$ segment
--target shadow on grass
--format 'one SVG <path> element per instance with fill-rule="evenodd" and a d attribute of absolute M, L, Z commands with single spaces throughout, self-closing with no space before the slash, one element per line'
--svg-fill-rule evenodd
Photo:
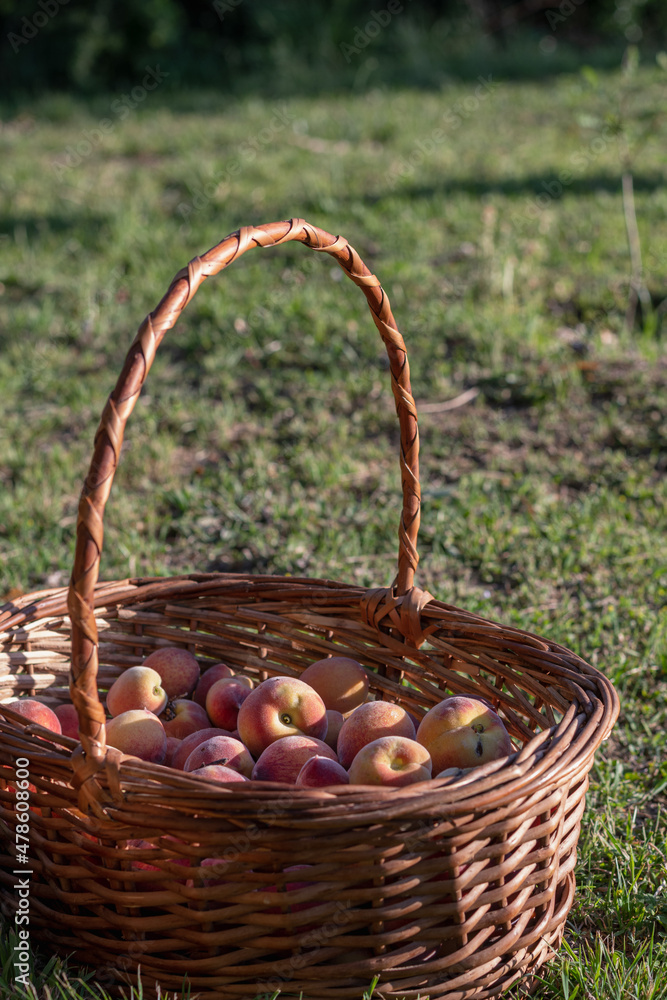
<path fill-rule="evenodd" d="M 105 246 L 104 229 L 109 220 L 103 215 L 79 211 L 69 206 L 66 213 L 0 213 L 0 236 L 4 234 L 14 236 L 20 231 L 23 238 L 29 241 L 37 238 L 42 239 L 50 233 L 63 237 L 63 253 L 67 252 L 66 242 L 68 238 L 76 237 L 88 247 L 101 247 Z"/>
<path fill-rule="evenodd" d="M 495 178 L 451 178 L 444 176 L 438 184 L 413 184 L 408 180 L 411 170 L 403 174 L 399 173 L 401 161 L 397 161 L 396 171 L 388 172 L 394 181 L 382 195 L 372 197 L 370 201 L 377 201 L 389 196 L 400 196 L 410 200 L 421 199 L 430 199 L 437 195 L 463 193 L 475 198 L 491 194 L 498 194 L 510 197 L 518 197 L 546 195 L 554 201 L 565 194 L 580 195 L 589 195 L 598 191 L 621 196 L 621 177 L 612 173 L 601 173 L 579 177 L 572 177 L 565 183 L 558 177 L 565 177 L 565 171 L 572 173 L 568 165 L 569 157 L 558 172 L 551 171 L 542 175 L 532 174 L 521 177 Z M 658 173 L 633 174 L 635 192 L 654 192 L 665 187 L 666 177 Z M 409 166 L 409 159 L 404 157 L 403 164 Z M 385 173 L 385 180 L 389 179 Z"/>

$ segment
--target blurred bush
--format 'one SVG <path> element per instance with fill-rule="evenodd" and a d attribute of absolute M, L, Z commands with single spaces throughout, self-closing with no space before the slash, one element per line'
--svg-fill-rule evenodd
<path fill-rule="evenodd" d="M 436 85 L 448 78 L 477 74 L 494 59 L 503 75 L 529 75 L 548 72 L 555 50 L 576 49 L 590 56 L 590 48 L 631 43 L 660 47 L 667 33 L 667 4 L 662 0 L 516 0 L 497 4 L 486 0 L 328 0 L 327 4 L 305 3 L 300 0 L 143 0 L 0 0 L 0 86 L 4 95 L 54 89 L 80 92 L 111 91 L 138 82 L 149 64 L 169 71 L 170 86 L 211 87 L 233 92 L 253 86 L 277 94 L 307 88 L 308 92 L 337 88 L 362 87 L 368 82 L 419 86 Z M 543 43 L 539 59 L 517 59 L 512 46 L 526 40 Z"/>

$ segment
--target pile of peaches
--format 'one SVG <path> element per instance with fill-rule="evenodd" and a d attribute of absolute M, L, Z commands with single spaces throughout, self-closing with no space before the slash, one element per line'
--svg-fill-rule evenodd
<path fill-rule="evenodd" d="M 357 660 L 337 655 L 310 664 L 299 677 L 273 676 L 256 684 L 221 662 L 202 671 L 193 653 L 178 647 L 161 647 L 149 654 L 141 665 L 128 668 L 116 679 L 106 694 L 107 743 L 123 753 L 224 783 L 263 780 L 309 787 L 322 787 L 345 784 L 403 786 L 440 776 L 451 769 L 468 769 L 508 755 L 514 749 L 501 718 L 484 699 L 451 695 L 434 706 L 419 720 L 400 705 L 371 699 L 368 674 Z M 21 698 L 9 704 L 12 709 L 54 731 L 78 738 L 78 716 L 71 702 L 52 708 L 36 698 Z"/>

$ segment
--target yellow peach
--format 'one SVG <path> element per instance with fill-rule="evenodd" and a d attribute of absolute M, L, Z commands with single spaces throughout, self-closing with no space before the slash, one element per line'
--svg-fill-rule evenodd
<path fill-rule="evenodd" d="M 287 676 L 278 676 L 266 679 L 252 690 L 242 703 L 238 712 L 237 723 L 240 738 L 256 760 L 267 747 L 275 741 L 289 736 L 307 736 L 323 741 L 327 732 L 326 708 L 319 694 L 311 687 L 299 679 Z"/>
<path fill-rule="evenodd" d="M 474 767 L 511 754 L 513 750 L 509 735 L 500 717 L 487 703 L 469 696 L 452 696 L 433 706 L 420 722 L 416 738 L 430 753 L 433 764 L 433 771 L 437 775 L 445 769 Z"/>
<path fill-rule="evenodd" d="M 135 709 L 119 714 L 107 722 L 106 730 L 108 744 L 126 754 L 138 757 L 146 761 L 161 764 L 165 761 L 167 750 L 167 737 L 162 724 L 155 714 L 146 709 Z"/>
<path fill-rule="evenodd" d="M 143 665 L 156 670 L 162 679 L 162 685 L 171 700 L 191 695 L 195 688 L 200 676 L 200 668 L 197 660 L 191 652 L 179 647 L 159 647 L 149 654 L 143 661 Z"/>
<path fill-rule="evenodd" d="M 113 683 L 106 695 L 106 706 L 112 717 L 131 710 L 147 709 L 157 715 L 163 710 L 167 703 L 167 694 L 162 685 L 162 679 L 158 673 L 149 667 L 143 666 L 136 666 L 125 670 Z"/>
<path fill-rule="evenodd" d="M 301 675 L 301 679 L 315 689 L 321 696 L 327 709 L 335 710 L 345 715 L 365 702 L 369 689 L 369 676 L 359 662 L 349 657 L 341 656 L 333 656 L 311 663 Z"/>
<path fill-rule="evenodd" d="M 348 769 L 356 755 L 362 747 L 383 736 L 401 736 L 414 740 L 415 736 L 414 725 L 407 711 L 399 705 L 385 701 L 367 702 L 356 709 L 345 719 L 338 736 L 337 751 L 342 766 Z"/>
<path fill-rule="evenodd" d="M 349 780 L 351 784 L 402 786 L 430 779 L 432 772 L 431 758 L 426 748 L 414 740 L 399 736 L 381 737 L 362 747 L 354 758 L 349 768 Z"/>

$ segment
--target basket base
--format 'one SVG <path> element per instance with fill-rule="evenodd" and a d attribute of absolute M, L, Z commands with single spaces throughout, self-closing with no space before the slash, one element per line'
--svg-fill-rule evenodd
<path fill-rule="evenodd" d="M 535 975 L 543 965 L 554 957 L 560 946 L 567 916 L 574 897 L 574 875 L 570 872 L 557 889 L 552 912 L 544 933 L 526 946 L 487 962 L 484 968 L 467 963 L 468 968 L 437 969 L 447 960 L 437 957 L 437 949 L 412 948 L 425 956 L 420 963 L 412 957 L 403 962 L 388 954 L 356 961 L 352 948 L 343 965 L 322 964 L 304 969 L 298 955 L 286 960 L 284 956 L 267 956 L 261 974 L 257 975 L 257 965 L 242 978 L 230 977 L 228 969 L 210 966 L 209 974 L 179 977 L 160 968 L 159 954 L 146 955 L 140 941 L 123 941 L 119 935 L 106 961 L 101 961 L 105 950 L 87 939 L 95 937 L 82 927 L 77 935 L 72 929 L 59 933 L 53 929 L 58 926 L 55 912 L 45 921 L 31 918 L 31 936 L 41 949 L 52 951 L 94 970 L 94 984 L 104 989 L 110 997 L 127 1000 L 129 986 L 136 986 L 139 976 L 145 1000 L 161 1000 L 167 993 L 176 1000 L 188 997 L 204 1000 L 261 1000 L 280 990 L 280 997 L 300 997 L 304 1000 L 359 1000 L 377 974 L 379 978 L 376 989 L 385 1000 L 470 1000 L 520 1000 L 534 995 L 540 984 Z"/>

